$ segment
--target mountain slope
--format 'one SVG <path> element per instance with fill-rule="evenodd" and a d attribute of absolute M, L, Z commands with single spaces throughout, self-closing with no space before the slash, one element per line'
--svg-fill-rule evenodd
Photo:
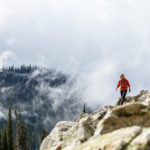
<path fill-rule="evenodd" d="M 74 120 L 82 110 L 83 102 L 81 98 L 81 92 L 76 88 L 78 83 L 75 79 L 70 76 L 60 72 L 54 70 L 36 67 L 37 66 L 22 66 L 18 68 L 13 67 L 3 68 L 0 73 L 0 121 L 2 127 L 7 117 L 7 113 L 9 105 L 11 105 L 13 110 L 12 111 L 19 108 L 20 110 L 22 121 L 28 126 L 30 134 L 31 146 L 32 150 L 39 149 L 40 139 L 42 128 L 45 128 L 49 132 L 59 120 Z M 13 116 L 14 119 L 14 113 Z"/>
<path fill-rule="evenodd" d="M 126 98 L 128 102 L 121 106 L 118 105 L 114 106 L 107 106 L 103 109 L 98 110 L 90 114 L 83 113 L 79 117 L 76 122 L 58 122 L 55 127 L 52 131 L 43 141 L 41 145 L 40 150 L 149 150 L 150 148 L 150 91 L 142 91 L 136 96 Z"/>

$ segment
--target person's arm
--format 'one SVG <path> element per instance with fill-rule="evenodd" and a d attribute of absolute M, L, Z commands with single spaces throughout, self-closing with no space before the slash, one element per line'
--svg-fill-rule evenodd
<path fill-rule="evenodd" d="M 128 80 L 127 79 L 127 84 L 129 88 L 129 92 L 131 92 L 130 84 Z"/>
<path fill-rule="evenodd" d="M 118 82 L 116 90 L 119 88 L 120 84 L 120 79 L 119 82 Z"/>

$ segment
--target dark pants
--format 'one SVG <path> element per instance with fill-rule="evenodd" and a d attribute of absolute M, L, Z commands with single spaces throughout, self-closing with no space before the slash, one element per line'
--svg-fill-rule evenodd
<path fill-rule="evenodd" d="M 127 92 L 127 90 L 122 90 L 124 91 L 120 91 L 121 95 L 121 104 L 122 106 L 125 101 L 125 99 Z"/>

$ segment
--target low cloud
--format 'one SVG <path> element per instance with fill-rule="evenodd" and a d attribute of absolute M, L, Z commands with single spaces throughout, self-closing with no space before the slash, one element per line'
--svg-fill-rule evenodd
<path fill-rule="evenodd" d="M 2 66 L 6 66 L 10 65 L 15 56 L 15 54 L 11 51 L 5 51 L 1 53 L 0 54 L 0 68 L 4 67 Z"/>
<path fill-rule="evenodd" d="M 114 104 L 120 94 L 119 92 L 115 92 L 114 90 L 119 79 L 120 74 L 124 73 L 131 83 L 132 93 L 129 95 L 138 93 L 141 89 L 149 89 L 149 80 L 150 72 L 147 65 L 150 63 L 150 43 L 150 23 L 149 19 L 150 9 L 149 10 L 150 1 L 148 0 L 141 1 L 137 0 L 127 0 L 122 2 L 119 0 L 97 0 L 93 1 L 89 0 L 44 0 L 46 1 L 38 0 L 21 0 L 23 1 L 16 0 L 12 1 L 8 0 L 0 0 L 1 4 L 0 9 L 0 33 L 0 50 L 7 49 L 11 49 L 16 54 L 17 58 L 15 60 L 10 60 L 10 54 L 7 52 L 1 53 L 0 66 L 10 64 L 20 65 L 23 64 L 35 64 L 50 68 L 54 68 L 69 73 L 79 79 L 78 88 L 83 90 L 83 97 L 86 102 L 92 105 L 97 105 Z M 8 59 L 10 63 L 6 63 Z"/>

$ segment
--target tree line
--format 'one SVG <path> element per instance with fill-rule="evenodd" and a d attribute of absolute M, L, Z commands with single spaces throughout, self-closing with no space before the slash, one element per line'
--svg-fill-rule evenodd
<path fill-rule="evenodd" d="M 56 72 L 56 70 L 54 69 L 49 69 L 44 67 L 40 67 L 35 65 L 22 65 L 18 67 L 16 67 L 13 65 L 11 66 L 3 66 L 1 70 L 2 72 L 6 72 L 21 73 L 30 73 L 37 69 L 49 72 L 50 73 Z"/>
<path fill-rule="evenodd" d="M 4 125 L 2 130 L 0 132 L 0 150 L 30 150 L 30 146 L 29 131 L 26 125 L 25 125 L 21 123 L 21 119 L 20 110 L 15 110 L 15 124 L 13 124 L 13 120 L 11 110 L 11 106 L 9 106 L 8 117 L 7 121 Z M 41 139 L 41 143 L 44 138 L 45 138 L 47 134 L 45 129 L 42 130 Z"/>

